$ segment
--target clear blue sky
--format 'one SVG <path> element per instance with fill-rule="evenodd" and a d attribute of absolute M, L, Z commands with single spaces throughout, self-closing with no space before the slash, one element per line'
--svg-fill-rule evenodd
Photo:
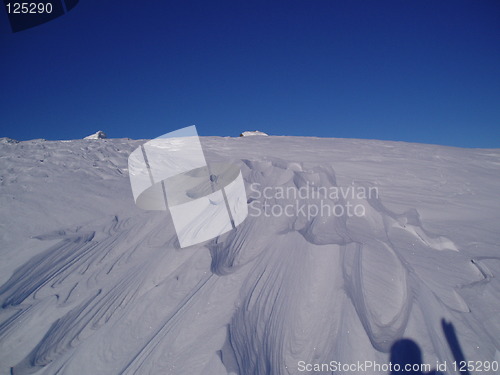
<path fill-rule="evenodd" d="M 14 34 L 10 32 L 5 11 L 0 10 L 0 135 L 22 140 L 37 138 L 54 139 L 76 139 L 103 129 L 110 137 L 151 138 L 195 123 L 201 135 L 237 136 L 241 131 L 257 129 L 275 135 L 383 139 L 471 147 L 500 147 L 500 0 L 396 0 L 315 0 L 249 1 L 81 0 L 78 6 L 65 15 L 40 26 Z"/>

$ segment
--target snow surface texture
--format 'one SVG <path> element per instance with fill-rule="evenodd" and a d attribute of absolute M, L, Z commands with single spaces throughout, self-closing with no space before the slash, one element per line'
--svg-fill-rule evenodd
<path fill-rule="evenodd" d="M 39 140 L 16 143 L 0 142 L 0 374 L 184 374 L 222 375 L 299 374 L 298 362 L 314 363 L 370 361 L 388 363 L 391 345 L 402 336 L 414 340 L 422 351 L 424 364 L 454 360 L 440 324 L 443 318 L 453 324 L 466 360 L 489 361 L 500 358 L 500 282 L 500 213 L 500 151 L 374 141 L 286 137 L 208 138 L 200 138 L 208 161 L 239 164 L 246 184 L 249 204 L 264 203 L 251 186 L 269 187 L 267 196 L 281 186 L 296 191 L 301 187 L 378 187 L 378 197 L 331 199 L 339 204 L 362 204 L 367 210 L 363 217 L 256 216 L 251 213 L 237 229 L 205 243 L 180 250 L 169 212 L 143 211 L 134 205 L 126 167 L 129 153 L 145 141 L 118 140 L 53 142 Z M 293 198 L 272 197 L 265 200 L 271 204 L 295 203 Z M 317 204 L 317 197 L 307 197 L 300 203 Z"/>
<path fill-rule="evenodd" d="M 253 131 L 245 131 L 239 135 L 241 136 L 239 137 L 256 136 L 267 136 L 269 135 L 265 133 L 257 130 Z"/>
<path fill-rule="evenodd" d="M 106 134 L 102 131 L 97 131 L 97 132 L 84 138 L 85 139 L 89 140 L 96 139 L 105 139 L 107 138 Z"/>

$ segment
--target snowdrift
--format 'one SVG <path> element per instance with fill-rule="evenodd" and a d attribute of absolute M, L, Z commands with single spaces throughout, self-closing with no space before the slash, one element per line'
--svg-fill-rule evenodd
<path fill-rule="evenodd" d="M 500 360 L 500 230 L 500 151 L 456 148 L 392 142 L 269 136 L 233 138 L 206 137 L 201 139 L 207 161 L 237 163 L 244 175 L 250 215 L 237 229 L 205 243 L 180 250 L 169 212 L 143 211 L 134 205 L 127 170 L 127 156 L 145 141 L 125 140 L 0 142 L 0 236 L 0 374 L 138 374 L 271 375 L 315 373 L 304 365 L 361 362 L 388 364 L 393 346 L 401 338 L 412 339 L 422 353 L 422 364 L 448 363 L 447 374 L 459 373 L 450 366 L 455 359 L 441 321 L 451 322 L 466 360 L 489 362 Z M 350 373 L 367 373 L 356 369 Z"/>

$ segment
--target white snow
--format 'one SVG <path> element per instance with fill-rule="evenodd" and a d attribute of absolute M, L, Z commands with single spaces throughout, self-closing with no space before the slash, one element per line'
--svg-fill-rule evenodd
<path fill-rule="evenodd" d="M 257 130 L 253 131 L 245 131 L 240 134 L 240 137 L 255 136 L 267 136 L 269 135 L 265 133 Z"/>
<path fill-rule="evenodd" d="M 107 138 L 106 134 L 102 131 L 101 132 L 100 130 L 95 133 L 91 135 L 85 137 L 84 139 L 90 139 L 88 140 L 99 139 L 105 139 Z"/>
<path fill-rule="evenodd" d="M 1 137 L 0 139 L 0 143 L 17 143 L 20 141 L 17 141 L 17 140 L 6 137 Z"/>
<path fill-rule="evenodd" d="M 104 142 L 70 141 L 0 143 L 0 374 L 106 374 L 251 375 L 313 374 L 309 371 L 299 372 L 298 362 L 315 363 L 370 361 L 389 363 L 391 345 L 401 337 L 412 338 L 422 350 L 424 364 L 455 360 L 440 325 L 443 318 L 453 324 L 466 361 L 497 361 L 500 348 L 500 230 L 500 150 L 466 149 L 396 142 L 268 136 L 239 138 L 202 137 L 201 141 L 207 162 L 237 163 L 242 171 L 249 199 L 249 216 L 237 229 L 202 244 L 180 249 L 169 212 L 144 211 L 135 206 L 128 175 L 127 158 L 131 152 L 146 141 L 108 139 Z M 297 199 L 289 193 L 317 191 L 355 191 L 376 186 L 378 196 L 325 197 L 323 203 L 365 207 L 365 216 L 307 216 L 296 210 L 295 205 L 320 206 L 322 198 L 313 194 Z M 252 215 L 266 203 L 277 210 L 292 204 L 291 215 Z"/>

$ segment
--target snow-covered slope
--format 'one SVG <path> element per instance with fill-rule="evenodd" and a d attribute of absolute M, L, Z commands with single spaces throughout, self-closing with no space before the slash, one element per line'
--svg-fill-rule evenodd
<path fill-rule="evenodd" d="M 134 205 L 127 170 L 127 156 L 144 141 L 120 140 L 0 143 L 0 374 L 201 374 L 208 375 L 303 374 L 301 364 L 320 364 L 335 361 L 348 364 L 364 361 L 389 362 L 391 345 L 404 336 L 419 345 L 425 364 L 448 363 L 448 373 L 458 373 L 450 367 L 454 359 L 441 325 L 442 318 L 453 324 L 465 358 L 474 361 L 500 360 L 500 230 L 500 150 L 465 149 L 392 142 L 286 137 L 255 137 L 229 138 L 205 137 L 201 139 L 208 161 L 225 161 L 239 164 L 246 183 L 250 216 L 234 231 L 200 245 L 179 249 L 169 212 L 143 211 Z M 311 215 L 310 208 L 323 206 L 358 207 L 358 215 Z"/>

